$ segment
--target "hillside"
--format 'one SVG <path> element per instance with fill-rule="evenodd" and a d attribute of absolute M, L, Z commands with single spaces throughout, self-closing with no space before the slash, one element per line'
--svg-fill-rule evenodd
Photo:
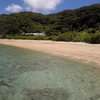
<path fill-rule="evenodd" d="M 67 10 L 53 14 L 45 15 L 38 13 L 28 12 L 24 12 L 9 14 L 1 14 L 0 17 L 0 32 L 1 36 L 9 35 L 13 35 L 14 36 L 16 34 L 28 33 L 39 32 L 44 32 L 48 34 L 46 35 L 58 34 L 68 32 L 77 32 L 88 31 L 90 33 L 95 33 L 96 31 L 100 31 L 100 4 L 94 4 L 94 5 L 82 7 L 82 8 L 71 10 Z"/>
<path fill-rule="evenodd" d="M 17 13 L 8 15 L 4 14 L 0 15 L 0 33 L 5 33 L 9 34 L 14 33 L 31 32 L 41 32 L 45 31 L 58 32 L 64 32 L 68 31 L 79 30 L 79 31 L 91 28 L 95 28 L 95 29 L 99 30 L 100 26 L 100 4 L 96 4 L 94 5 L 88 6 L 73 10 L 67 10 L 54 14 L 47 15 L 43 15 L 38 13 L 26 12 Z"/>

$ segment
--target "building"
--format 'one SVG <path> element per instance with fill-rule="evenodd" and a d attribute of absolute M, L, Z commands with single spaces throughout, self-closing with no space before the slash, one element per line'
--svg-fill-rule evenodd
<path fill-rule="evenodd" d="M 25 33 L 22 35 L 28 35 L 39 36 L 46 36 L 45 33 Z"/>

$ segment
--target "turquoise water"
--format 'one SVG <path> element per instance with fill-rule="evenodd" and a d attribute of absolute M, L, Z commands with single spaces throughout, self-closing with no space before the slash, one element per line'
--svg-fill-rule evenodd
<path fill-rule="evenodd" d="M 23 49 L 10 46 L 8 46 L 0 45 L 0 100 L 100 100 L 100 70 L 97 69 L 92 67 L 92 66 L 84 64 L 74 61 L 57 57 L 42 53 Z"/>

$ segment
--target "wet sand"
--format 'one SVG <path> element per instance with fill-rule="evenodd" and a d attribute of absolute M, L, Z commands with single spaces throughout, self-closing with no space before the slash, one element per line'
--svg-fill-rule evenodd
<path fill-rule="evenodd" d="M 28 49 L 36 51 L 45 52 L 43 53 L 48 53 L 59 56 L 67 58 L 70 58 L 76 60 L 78 59 L 78 61 L 81 61 L 85 63 L 94 64 L 98 64 L 100 67 L 100 44 L 90 44 L 78 42 L 60 42 L 50 41 L 34 40 L 14 40 L 0 39 L 0 44 L 15 46 Z"/>

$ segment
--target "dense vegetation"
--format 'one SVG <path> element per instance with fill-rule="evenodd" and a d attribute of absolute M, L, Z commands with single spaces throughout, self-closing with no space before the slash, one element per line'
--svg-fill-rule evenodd
<path fill-rule="evenodd" d="M 58 13 L 46 15 L 40 14 L 39 13 L 25 12 L 15 13 L 7 15 L 8 14 L 1 14 L 0 17 L 0 38 L 14 38 L 19 39 L 17 38 L 28 39 L 50 39 L 60 41 L 79 41 L 91 43 L 100 43 L 100 4 L 96 4 L 94 5 L 88 6 L 73 10 L 66 10 Z M 45 32 L 47 36 L 43 37 L 44 36 L 37 36 L 39 37 L 33 36 L 24 36 L 21 34 L 26 33 L 32 33 L 34 32 Z"/>

